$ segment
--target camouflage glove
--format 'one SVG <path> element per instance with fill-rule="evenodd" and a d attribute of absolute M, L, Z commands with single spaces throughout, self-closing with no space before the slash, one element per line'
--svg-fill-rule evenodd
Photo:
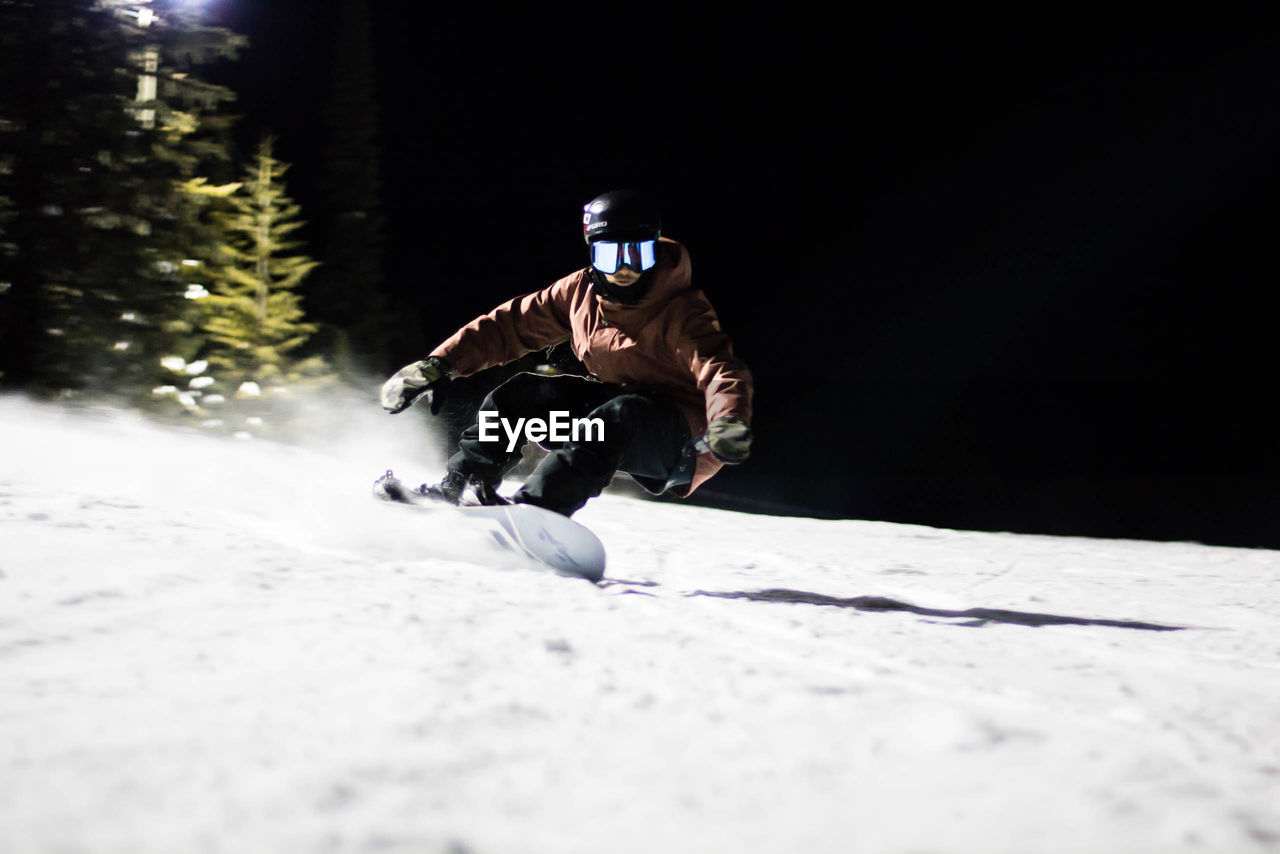
<path fill-rule="evenodd" d="M 715 420 L 709 425 L 705 435 L 706 449 L 720 462 L 728 464 L 742 463 L 749 457 L 752 435 L 750 428 L 737 417 L 727 416 Z"/>
<path fill-rule="evenodd" d="M 446 360 L 432 356 L 424 360 L 405 366 L 384 383 L 381 390 L 381 405 L 392 414 L 402 412 L 410 406 L 421 396 L 426 395 L 432 415 L 438 414 L 451 378 L 451 372 Z"/>

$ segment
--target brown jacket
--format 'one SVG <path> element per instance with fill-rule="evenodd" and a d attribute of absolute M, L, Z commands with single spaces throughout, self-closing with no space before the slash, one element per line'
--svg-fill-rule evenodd
<path fill-rule="evenodd" d="M 509 301 L 467 324 L 430 354 L 446 359 L 458 376 L 468 376 L 494 366 L 509 363 L 530 352 L 570 340 L 574 352 L 596 379 L 622 385 L 626 391 L 649 391 L 667 397 L 683 411 L 693 436 L 701 435 L 710 421 L 723 416 L 735 416 L 750 424 L 754 380 L 745 364 L 734 356 L 730 337 L 722 331 L 713 308 L 702 292 L 691 287 L 691 266 L 687 249 L 677 241 L 660 238 L 648 293 L 633 307 L 601 299 L 592 288 L 589 267 L 572 273 L 542 290 Z M 699 456 L 689 493 L 718 471 L 722 464 L 709 454 Z"/>

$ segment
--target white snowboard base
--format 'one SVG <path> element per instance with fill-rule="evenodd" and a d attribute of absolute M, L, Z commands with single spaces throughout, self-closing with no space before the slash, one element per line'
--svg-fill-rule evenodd
<path fill-rule="evenodd" d="M 492 506 L 460 506 L 453 509 L 468 517 L 492 522 L 495 539 L 504 547 L 517 551 L 562 574 L 580 577 L 596 582 L 603 580 L 606 561 L 605 549 L 598 537 L 584 526 L 558 513 L 527 504 Z"/>

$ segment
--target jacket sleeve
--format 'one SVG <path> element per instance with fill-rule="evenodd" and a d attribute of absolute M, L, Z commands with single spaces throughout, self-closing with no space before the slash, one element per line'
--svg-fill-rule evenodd
<path fill-rule="evenodd" d="M 540 291 L 510 300 L 464 326 L 429 354 L 447 360 L 452 370 L 459 376 L 469 376 L 491 367 L 511 362 L 532 351 L 549 347 L 569 339 L 571 332 L 569 310 L 570 278 L 565 278 Z"/>
<path fill-rule="evenodd" d="M 734 355 L 731 339 L 723 332 L 713 307 L 699 291 L 690 297 L 689 308 L 678 327 L 674 349 L 679 360 L 688 367 L 698 387 L 704 393 L 707 423 L 726 416 L 736 416 L 748 425 L 751 421 L 754 386 L 753 377 L 745 364 Z"/>

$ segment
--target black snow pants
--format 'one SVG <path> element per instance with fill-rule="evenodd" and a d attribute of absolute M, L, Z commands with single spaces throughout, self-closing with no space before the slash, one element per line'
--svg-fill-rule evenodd
<path fill-rule="evenodd" d="M 492 391 L 484 400 L 479 414 L 495 413 L 513 428 L 519 418 L 549 420 L 552 412 L 564 413 L 559 419 L 600 419 L 596 431 L 584 430 L 566 441 L 538 440 L 537 444 L 550 452 L 512 498 L 516 501 L 538 505 L 570 517 L 591 498 L 599 495 L 618 471 L 627 472 L 650 493 L 659 494 L 671 488 L 681 492 L 691 481 L 696 460 L 686 419 L 673 403 L 653 394 L 627 392 L 617 386 L 577 376 L 519 373 Z M 481 421 L 463 431 L 457 452 L 448 460 L 449 471 L 495 486 L 521 459 L 527 436 L 520 429 L 513 444 L 507 428 L 493 427 L 494 417 L 489 417 L 488 439 L 482 439 Z"/>

